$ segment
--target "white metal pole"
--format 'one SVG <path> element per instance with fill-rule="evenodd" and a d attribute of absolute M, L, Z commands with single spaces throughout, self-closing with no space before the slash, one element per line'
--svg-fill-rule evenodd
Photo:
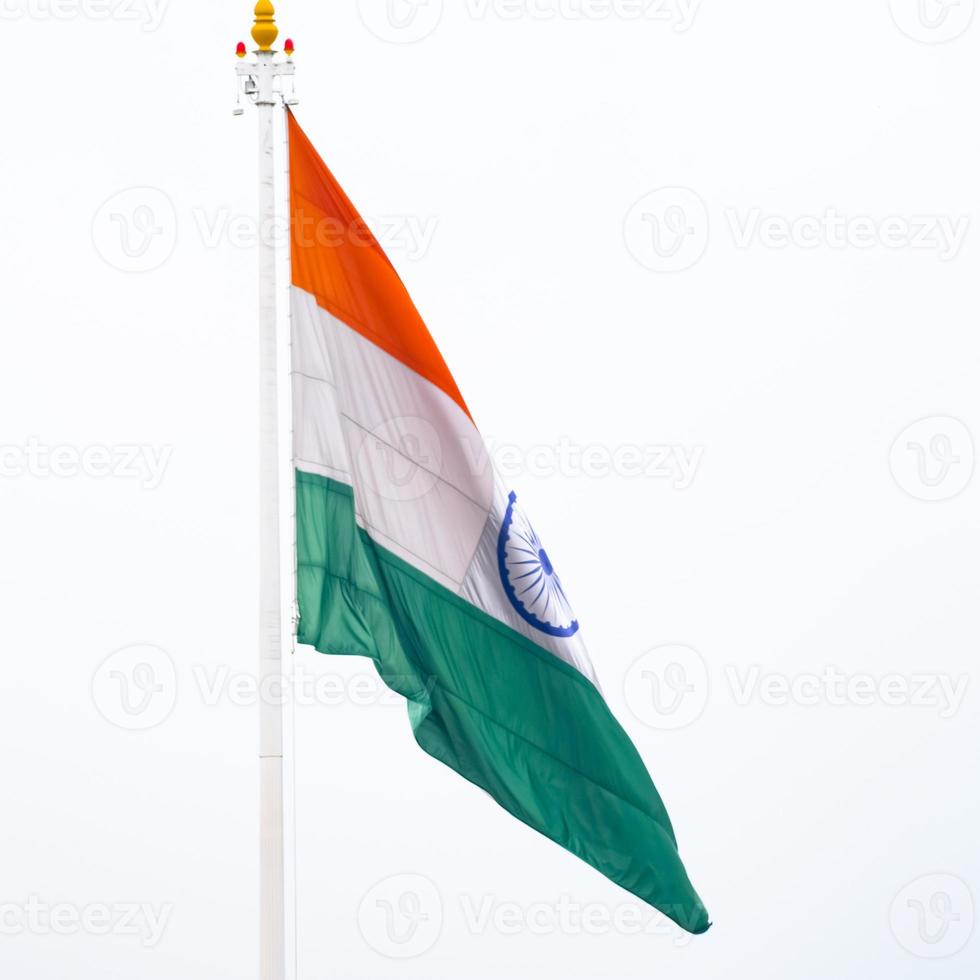
<path fill-rule="evenodd" d="M 272 0 L 257 0 L 252 36 L 258 46 L 255 61 L 242 61 L 237 72 L 258 111 L 259 137 L 259 217 L 260 475 L 259 707 L 260 829 L 260 980 L 286 980 L 286 928 L 283 724 L 284 720 L 283 617 L 280 482 L 281 478 L 279 402 L 280 348 L 277 312 L 277 190 L 275 176 L 275 144 L 282 99 L 275 89 L 275 77 L 294 74 L 292 62 L 276 62 L 272 46 L 278 34 Z M 247 51 L 241 43 L 237 54 L 243 59 Z M 291 44 L 287 41 L 286 52 L 291 55 Z"/>
<path fill-rule="evenodd" d="M 269 50 L 257 51 L 259 140 L 260 443 L 260 692 L 260 810 L 261 980 L 285 980 L 284 810 L 283 791 L 283 709 L 280 699 L 269 694 L 282 689 L 282 614 L 279 491 L 279 371 L 275 232 L 276 226 L 276 205 L 274 157 L 275 131 L 274 54 Z"/>

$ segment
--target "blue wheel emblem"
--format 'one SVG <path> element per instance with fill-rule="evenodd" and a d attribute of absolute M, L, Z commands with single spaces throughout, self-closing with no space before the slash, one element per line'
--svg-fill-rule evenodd
<path fill-rule="evenodd" d="M 536 629 L 554 637 L 572 637 L 579 628 L 551 561 L 535 531 L 520 511 L 516 509 L 517 494 L 511 492 L 498 539 L 498 565 L 503 587 L 508 599 L 522 618 Z"/>

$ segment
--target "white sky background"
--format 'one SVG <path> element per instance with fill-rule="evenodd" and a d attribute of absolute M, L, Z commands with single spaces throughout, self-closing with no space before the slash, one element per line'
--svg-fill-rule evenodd
<path fill-rule="evenodd" d="M 980 30 L 970 0 L 950 8 L 907 1 L 663 5 L 638 21 L 629 2 L 481 3 L 431 0 L 399 34 L 379 1 L 325 3 L 282 2 L 278 23 L 297 43 L 299 119 L 354 201 L 382 236 L 508 476 L 522 494 L 573 599 L 608 699 L 642 751 L 673 818 L 687 866 L 716 923 L 709 935 L 688 942 L 588 867 L 521 825 L 414 746 L 402 706 L 384 703 L 367 665 L 301 654 L 299 668 L 348 692 L 298 709 L 299 978 L 331 978 L 861 978 L 966 980 L 980 965 L 973 900 L 980 895 L 977 689 L 980 479 L 971 479 L 980 420 L 978 259 Z M 255 115 L 232 118 L 234 47 L 252 23 L 248 2 L 1 0 L 6 83 L 0 234 L 4 324 L 0 380 L 0 608 L 4 677 L 0 690 L 0 975 L 13 978 L 256 977 L 256 712 L 221 682 L 254 669 L 256 576 L 256 252 L 243 232 L 256 211 Z M 141 717 L 122 712 L 118 672 L 147 663 L 164 691 Z"/>

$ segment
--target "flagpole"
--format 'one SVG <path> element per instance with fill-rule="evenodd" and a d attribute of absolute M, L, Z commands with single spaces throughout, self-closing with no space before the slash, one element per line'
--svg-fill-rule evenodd
<path fill-rule="evenodd" d="M 258 0 L 251 34 L 256 44 L 255 61 L 243 61 L 237 66 L 246 93 L 258 110 L 259 220 L 259 250 L 260 444 L 259 448 L 260 534 L 259 652 L 260 770 L 260 980 L 286 980 L 284 768 L 283 763 L 283 705 L 278 693 L 284 690 L 280 494 L 279 376 L 280 366 L 277 309 L 277 208 L 275 170 L 277 107 L 283 97 L 276 92 L 275 78 L 294 73 L 291 62 L 276 62 L 272 46 L 278 35 L 274 8 L 270 0 Z M 238 44 L 238 58 L 245 58 L 244 44 Z"/>
<path fill-rule="evenodd" d="M 260 980 L 285 980 L 285 901 L 283 763 L 283 708 L 271 695 L 283 677 L 282 644 L 279 490 L 278 329 L 276 302 L 276 254 L 273 237 L 276 215 L 274 155 L 275 114 L 271 49 L 261 47 L 257 54 L 259 68 L 257 108 L 259 119 L 259 216 L 260 444 L 260 596 L 260 768 Z M 253 35 L 274 31 L 274 24 L 259 24 L 259 3 Z"/>

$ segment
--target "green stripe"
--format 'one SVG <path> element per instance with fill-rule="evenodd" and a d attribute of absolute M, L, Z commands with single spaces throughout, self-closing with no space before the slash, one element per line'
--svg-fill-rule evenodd
<path fill-rule="evenodd" d="M 685 874 L 667 813 L 640 756 L 592 683 L 574 668 L 454 594 L 375 542 L 355 523 L 352 488 L 324 477 L 297 471 L 298 594 L 300 613 L 299 641 L 325 653 L 371 657 L 386 685 L 407 698 L 414 737 L 425 751 L 489 793 L 511 814 L 555 841 L 692 933 L 703 933 L 709 926 L 708 914 Z"/>

